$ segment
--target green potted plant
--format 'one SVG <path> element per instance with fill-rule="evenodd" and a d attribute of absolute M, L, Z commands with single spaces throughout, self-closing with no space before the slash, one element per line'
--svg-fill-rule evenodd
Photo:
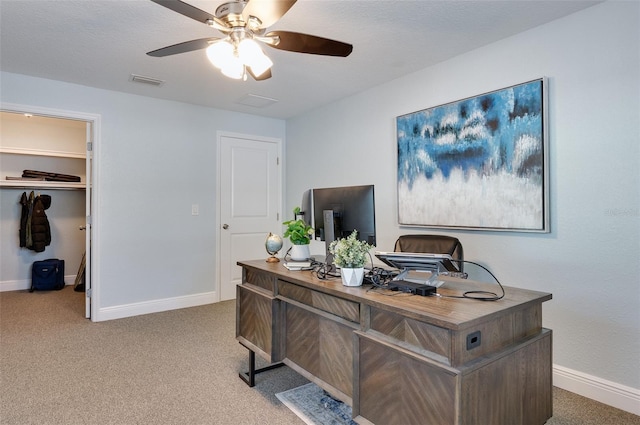
<path fill-rule="evenodd" d="M 294 219 L 283 222 L 283 225 L 287 227 L 283 237 L 288 238 L 292 244 L 290 255 L 291 259 L 295 261 L 302 261 L 310 259 L 310 251 L 309 246 L 311 237 L 314 233 L 314 229 L 303 220 L 298 218 L 301 212 L 300 207 L 295 207 L 293 211 L 294 215 Z"/>
<path fill-rule="evenodd" d="M 343 285 L 348 286 L 361 286 L 364 275 L 364 266 L 366 263 L 369 255 L 369 251 L 373 246 L 364 241 L 357 240 L 357 232 L 355 229 L 348 237 L 336 240 L 331 243 L 329 247 L 329 251 L 334 257 L 333 261 L 340 269 Z"/>

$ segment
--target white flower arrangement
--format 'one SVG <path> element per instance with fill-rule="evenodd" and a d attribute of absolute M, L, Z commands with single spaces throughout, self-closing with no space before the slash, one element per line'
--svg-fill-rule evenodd
<path fill-rule="evenodd" d="M 355 229 L 348 237 L 332 241 L 329 247 L 329 252 L 334 255 L 334 263 L 340 267 L 345 268 L 362 268 L 367 261 L 369 250 L 374 247 L 366 242 L 357 240 L 357 232 Z"/>

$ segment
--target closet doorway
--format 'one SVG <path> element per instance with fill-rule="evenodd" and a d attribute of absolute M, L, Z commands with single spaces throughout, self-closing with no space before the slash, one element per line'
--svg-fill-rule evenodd
<path fill-rule="evenodd" d="M 31 262 L 54 257 L 65 260 L 65 282 L 68 288 L 84 282 L 85 302 L 84 309 L 86 318 L 95 318 L 99 303 L 97 298 L 99 281 L 95 276 L 96 264 L 94 260 L 97 246 L 96 234 L 97 184 L 96 178 L 97 152 L 100 129 L 100 116 L 95 114 L 4 103 L 0 107 L 2 135 L 0 139 L 0 160 L 2 171 L 0 175 L 0 196 L 2 200 L 2 218 L 0 222 L 3 238 L 2 272 L 0 276 L 0 290 L 24 290 L 30 286 Z M 16 224 L 20 222 L 20 198 L 22 193 L 47 194 L 51 196 L 51 207 L 46 211 L 51 227 L 51 245 L 46 247 L 44 252 L 36 253 L 18 245 L 17 228 Z M 43 178 L 27 176 L 26 170 L 40 171 L 54 175 Z M 60 181 L 72 176 L 80 177 L 80 181 Z"/>

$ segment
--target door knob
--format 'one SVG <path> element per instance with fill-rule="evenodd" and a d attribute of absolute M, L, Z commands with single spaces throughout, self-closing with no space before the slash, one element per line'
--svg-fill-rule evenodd
<path fill-rule="evenodd" d="M 79 230 L 86 230 L 86 226 L 81 226 L 80 225 Z"/>
<path fill-rule="evenodd" d="M 223 224 L 222 228 L 226 230 L 229 228 L 229 225 L 225 223 L 226 224 Z"/>

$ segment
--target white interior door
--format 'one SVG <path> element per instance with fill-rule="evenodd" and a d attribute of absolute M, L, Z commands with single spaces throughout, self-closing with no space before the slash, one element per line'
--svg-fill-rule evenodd
<path fill-rule="evenodd" d="M 85 269 L 84 273 L 85 283 L 85 318 L 91 318 L 91 296 L 92 292 L 91 287 L 91 246 L 92 224 L 92 195 L 92 171 L 93 149 L 93 122 L 86 122 L 86 168 L 85 179 L 86 183 L 85 200 L 85 213 L 86 217 L 85 230 L 85 253 L 84 257 L 85 263 Z"/>
<path fill-rule="evenodd" d="M 265 241 L 269 232 L 280 233 L 282 228 L 279 215 L 281 200 L 281 174 L 279 162 L 280 140 L 225 134 L 219 134 L 219 148 L 218 163 L 220 187 L 218 203 L 219 231 L 219 287 L 220 301 L 236 298 L 236 285 L 241 282 L 241 268 L 236 265 L 238 260 L 266 259 Z"/>

